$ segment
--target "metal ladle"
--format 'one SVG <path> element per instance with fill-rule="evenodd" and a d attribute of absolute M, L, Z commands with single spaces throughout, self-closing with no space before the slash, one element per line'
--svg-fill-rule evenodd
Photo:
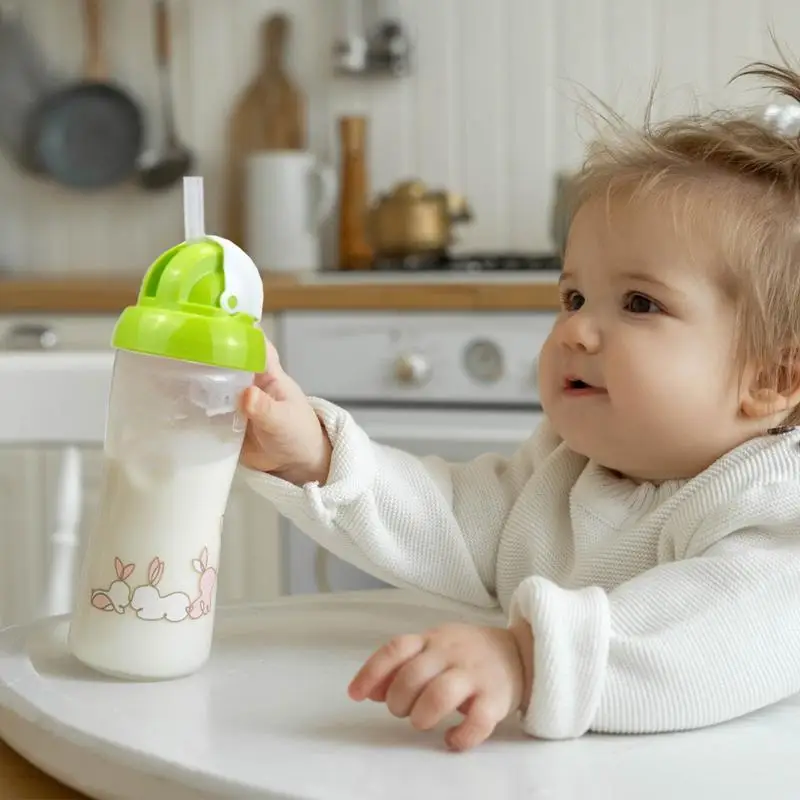
<path fill-rule="evenodd" d="M 155 17 L 156 53 L 159 75 L 161 97 L 165 128 L 165 139 L 162 149 L 148 151 L 142 155 L 138 165 L 138 180 L 145 189 L 157 191 L 168 188 L 176 184 L 191 171 L 194 161 L 194 156 L 190 149 L 181 142 L 178 136 L 175 122 L 170 71 L 170 21 L 168 7 L 168 0 L 155 0 L 154 5 Z"/>

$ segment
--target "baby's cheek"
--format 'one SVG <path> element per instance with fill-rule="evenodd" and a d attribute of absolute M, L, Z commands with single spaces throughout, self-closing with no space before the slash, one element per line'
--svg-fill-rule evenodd
<path fill-rule="evenodd" d="M 553 396 L 554 392 L 555 378 L 555 374 L 558 370 L 558 365 L 554 355 L 552 346 L 546 342 L 537 358 L 533 376 L 536 390 L 543 405 Z"/>

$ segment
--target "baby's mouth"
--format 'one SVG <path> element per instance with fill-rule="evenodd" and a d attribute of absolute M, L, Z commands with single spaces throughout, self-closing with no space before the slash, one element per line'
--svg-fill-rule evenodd
<path fill-rule="evenodd" d="M 576 377 L 567 377 L 564 382 L 564 391 L 569 394 L 577 395 L 590 394 L 605 394 L 606 390 L 602 387 L 592 385 L 580 378 Z"/>
<path fill-rule="evenodd" d="M 588 389 L 593 387 L 589 384 L 580 379 L 576 378 L 568 378 L 565 382 L 565 389 Z"/>

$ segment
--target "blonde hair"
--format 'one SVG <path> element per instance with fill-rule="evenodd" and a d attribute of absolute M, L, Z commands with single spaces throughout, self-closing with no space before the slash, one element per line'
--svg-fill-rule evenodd
<path fill-rule="evenodd" d="M 720 276 L 736 307 L 738 340 L 735 344 L 739 362 L 761 364 L 767 386 L 784 389 L 791 376 L 786 365 L 800 357 L 800 137 L 782 133 L 759 116 L 720 111 L 705 115 L 691 115 L 655 124 L 651 123 L 652 96 L 642 129 L 634 130 L 618 117 L 611 117 L 611 132 L 594 142 L 572 186 L 571 206 L 574 212 L 587 200 L 605 194 L 607 198 L 623 189 L 630 198 L 667 193 L 678 198 L 694 220 L 704 219 L 708 229 L 708 214 L 693 216 L 697 201 L 713 206 L 712 226 L 720 246 Z M 800 102 L 800 76 L 788 67 L 756 62 L 737 73 L 731 80 L 747 75 L 764 78 L 768 87 L 793 101 Z M 800 407 L 795 408 L 786 420 L 792 424 L 800 424 Z"/>

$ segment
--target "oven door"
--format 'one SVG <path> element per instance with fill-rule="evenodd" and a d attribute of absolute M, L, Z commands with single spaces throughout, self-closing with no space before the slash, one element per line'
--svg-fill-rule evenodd
<path fill-rule="evenodd" d="M 438 409 L 403 409 L 352 407 L 348 409 L 373 440 L 422 456 L 436 455 L 453 462 L 463 462 L 490 451 L 510 456 L 531 433 L 541 419 L 541 411 L 537 409 L 479 410 L 446 408 Z M 284 592 L 291 594 L 349 591 L 385 587 L 384 583 L 325 551 L 284 519 L 281 524 L 284 561 Z"/>

